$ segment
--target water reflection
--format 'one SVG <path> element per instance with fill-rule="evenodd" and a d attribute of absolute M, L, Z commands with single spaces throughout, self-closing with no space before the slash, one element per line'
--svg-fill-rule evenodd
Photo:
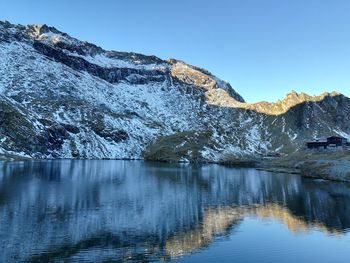
<path fill-rule="evenodd" d="M 257 216 L 261 218 L 275 218 L 286 224 L 295 233 L 308 231 L 315 228 L 331 234 L 340 234 L 347 231 L 350 226 L 350 185 L 303 179 L 298 176 L 274 174 L 248 169 L 233 169 L 215 165 L 200 166 L 159 164 L 122 161 L 66 161 L 0 163 L 0 262 L 28 261 L 33 262 L 66 259 L 73 261 L 132 260 L 145 261 L 161 259 L 168 259 L 193 252 L 210 244 L 217 235 L 223 236 L 236 226 L 247 216 Z"/>

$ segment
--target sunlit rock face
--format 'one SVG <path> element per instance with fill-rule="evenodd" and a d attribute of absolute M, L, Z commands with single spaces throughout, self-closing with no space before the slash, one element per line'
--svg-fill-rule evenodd
<path fill-rule="evenodd" d="M 220 162 L 232 157 L 250 157 L 275 151 L 290 153 L 303 146 L 303 140 L 335 134 L 348 137 L 350 133 L 349 99 L 336 93 L 313 97 L 303 94 L 291 93 L 283 100 L 276 103 L 265 103 L 249 104 L 227 83 L 205 70 L 174 59 L 163 60 L 154 56 L 105 50 L 93 44 L 78 40 L 52 27 L 45 25 L 14 25 L 7 22 L 0 22 L 0 119 L 1 127 L 0 158 L 26 157 L 31 158 L 109 158 L 146 159 L 173 161 L 209 161 Z M 171 153 L 164 157 L 164 152 Z"/>
<path fill-rule="evenodd" d="M 231 169 L 214 165 L 200 166 L 178 165 L 155 165 L 139 162 L 113 161 L 67 161 L 8 163 L 2 163 L 0 167 L 0 236 L 1 262 L 36 261 L 45 261 L 56 259 L 78 260 L 96 258 L 97 261 L 107 260 L 111 257 L 121 259 L 162 259 L 172 258 L 194 252 L 214 241 L 216 237 L 224 235 L 231 229 L 239 225 L 245 217 L 251 216 L 267 220 L 272 218 L 282 222 L 295 232 L 317 229 L 326 233 L 341 234 L 350 228 L 349 192 L 348 185 L 303 179 L 297 176 L 284 176 L 257 171 L 253 169 Z"/>

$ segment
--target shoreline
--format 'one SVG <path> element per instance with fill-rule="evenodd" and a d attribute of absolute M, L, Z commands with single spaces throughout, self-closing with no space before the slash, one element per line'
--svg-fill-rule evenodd
<path fill-rule="evenodd" d="M 289 155 L 271 160 L 267 160 L 263 161 L 258 169 L 272 172 L 291 173 L 299 174 L 303 177 L 317 179 L 321 179 L 342 182 L 350 182 L 350 153 L 346 151 L 322 152 L 301 150 Z"/>
<path fill-rule="evenodd" d="M 302 150 L 283 157 L 277 157 L 273 159 L 245 158 L 236 158 L 229 160 L 213 162 L 215 161 L 192 161 L 187 162 L 179 161 L 165 161 L 137 158 L 139 159 L 131 158 L 114 159 L 112 158 L 59 158 L 31 158 L 12 156 L 9 158 L 5 156 L 0 156 L 0 162 L 32 161 L 65 160 L 114 160 L 137 161 L 164 163 L 215 164 L 231 167 L 244 168 L 254 168 L 258 170 L 276 173 L 293 174 L 298 174 L 305 178 L 321 179 L 342 182 L 350 182 L 350 152 L 319 152 Z"/>

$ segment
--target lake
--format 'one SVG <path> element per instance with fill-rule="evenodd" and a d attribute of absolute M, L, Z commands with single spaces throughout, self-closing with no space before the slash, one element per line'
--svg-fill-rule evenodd
<path fill-rule="evenodd" d="M 350 184 L 307 179 L 296 175 L 272 173 L 245 168 L 233 168 L 216 165 L 167 164 L 136 161 L 87 160 L 62 160 L 58 161 L 0 162 L 0 262 L 138 262 L 161 261 L 190 262 L 350 262 Z"/>

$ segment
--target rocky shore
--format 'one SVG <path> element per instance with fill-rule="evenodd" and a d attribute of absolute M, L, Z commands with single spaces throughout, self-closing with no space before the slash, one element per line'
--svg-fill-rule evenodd
<path fill-rule="evenodd" d="M 274 172 L 289 173 L 296 173 L 300 174 L 304 177 L 314 178 L 337 181 L 350 182 L 350 151 L 339 151 L 335 152 L 329 151 L 299 151 L 287 156 L 270 160 L 265 160 L 260 163 L 258 169 Z"/>

